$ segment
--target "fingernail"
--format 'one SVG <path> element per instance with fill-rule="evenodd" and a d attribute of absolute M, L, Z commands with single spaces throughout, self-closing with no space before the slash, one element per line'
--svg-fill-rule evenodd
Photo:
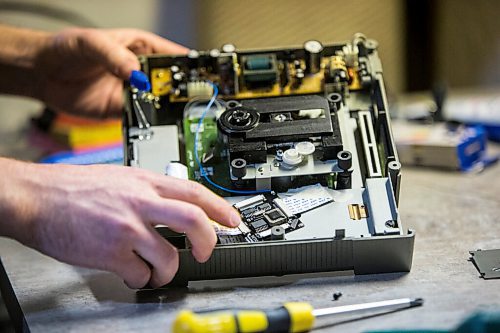
<path fill-rule="evenodd" d="M 196 259 L 199 263 L 203 263 L 207 262 L 210 257 L 210 254 L 209 256 L 203 255 L 198 255 L 197 257 L 196 255 Z"/>
<path fill-rule="evenodd" d="M 129 284 L 127 281 L 123 280 L 124 284 L 130 289 L 137 290 L 142 288 L 136 287 L 135 287 Z M 147 286 L 143 286 L 143 288 L 145 287 Z"/>
<path fill-rule="evenodd" d="M 239 213 L 235 210 L 234 209 L 231 213 L 230 220 L 231 225 L 235 227 L 239 225 L 242 221 Z"/>

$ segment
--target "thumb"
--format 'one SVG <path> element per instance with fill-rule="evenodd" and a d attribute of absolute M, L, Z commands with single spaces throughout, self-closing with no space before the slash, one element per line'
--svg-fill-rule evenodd
<path fill-rule="evenodd" d="M 130 77 L 132 70 L 140 70 L 140 64 L 135 54 L 125 46 L 119 43 L 113 38 L 104 32 L 96 29 L 86 29 L 77 36 L 79 43 L 80 50 L 86 58 L 97 62 L 120 79 L 126 80 Z"/>

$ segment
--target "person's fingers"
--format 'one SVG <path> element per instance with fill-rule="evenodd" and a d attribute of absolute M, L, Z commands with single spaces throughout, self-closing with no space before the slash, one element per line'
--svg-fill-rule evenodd
<path fill-rule="evenodd" d="M 85 29 L 76 34 L 78 51 L 79 51 L 87 58 L 95 61 L 99 63 L 112 73 L 118 77 L 125 80 L 129 78 L 132 71 L 140 69 L 140 64 L 135 54 L 125 46 L 119 43 L 115 39 L 101 31 L 93 29 Z"/>
<path fill-rule="evenodd" d="M 72 110 L 78 110 L 79 115 L 102 119 L 121 116 L 123 109 L 123 83 L 120 79 L 109 73 L 103 73 L 102 75 L 91 82 L 85 83 L 71 83 L 55 81 L 51 84 L 51 88 L 44 102 L 49 106 L 58 112 L 76 113 Z M 78 96 L 78 98 L 63 99 L 58 97 L 62 90 L 66 96 Z"/>
<path fill-rule="evenodd" d="M 241 221 L 241 218 L 238 212 L 225 200 L 208 189 L 204 186 L 196 182 L 179 179 L 172 177 L 166 177 L 158 177 L 154 184 L 158 192 L 162 197 L 185 201 L 196 205 L 202 208 L 210 218 L 222 224 L 231 227 L 237 227 Z"/>
<path fill-rule="evenodd" d="M 160 199 L 155 201 L 151 201 L 147 206 L 142 208 L 143 212 L 143 220 L 147 220 L 153 225 L 161 224 L 166 225 L 171 229 L 177 232 L 186 234 L 192 245 L 192 253 L 196 260 L 200 262 L 205 262 L 210 256 L 217 240 L 214 229 L 211 225 L 207 216 L 201 208 L 187 202 L 169 199 Z"/>
<path fill-rule="evenodd" d="M 115 260 L 112 271 L 124 279 L 125 284 L 130 288 L 134 289 L 138 289 L 143 287 L 147 285 L 151 278 L 151 270 L 144 261 L 136 254 L 131 251 L 127 253 L 122 253 L 120 260 Z"/>
<path fill-rule="evenodd" d="M 186 54 L 189 50 L 189 49 L 181 45 L 161 37 L 152 33 L 147 32 L 143 31 L 137 31 L 138 37 L 142 38 L 148 46 L 152 47 L 152 53 L 180 54 L 178 55 Z"/>
<path fill-rule="evenodd" d="M 181 45 L 166 39 L 153 33 L 136 29 L 112 29 L 107 31 L 116 39 L 138 53 L 150 53 L 183 54 L 187 54 L 189 49 Z"/>
<path fill-rule="evenodd" d="M 107 108 L 105 110 L 105 117 L 117 117 L 122 115 L 123 109 L 123 84 L 120 80 L 119 82 L 114 82 L 114 87 L 111 91 L 109 97 Z"/>
<path fill-rule="evenodd" d="M 139 255 L 150 264 L 152 265 L 151 276 L 149 282 L 152 287 L 156 288 L 165 285 L 171 281 L 177 271 L 179 263 L 179 259 L 177 249 L 158 234 L 152 226 L 146 226 L 147 232 L 143 237 L 136 241 L 134 247 Z"/>

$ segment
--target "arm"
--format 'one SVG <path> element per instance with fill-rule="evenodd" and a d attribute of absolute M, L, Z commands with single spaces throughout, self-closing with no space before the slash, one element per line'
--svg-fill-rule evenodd
<path fill-rule="evenodd" d="M 32 97 L 40 100 L 55 110 L 87 116 L 100 117 L 119 116 L 122 111 L 122 81 L 128 79 L 132 70 L 141 69 L 136 54 L 157 53 L 183 54 L 187 52 L 186 48 L 148 32 L 132 29 L 112 29 L 108 30 L 72 28 L 53 34 L 43 32 L 4 26 L 0 25 L 0 88 L 0 93 L 14 94 Z"/>
<path fill-rule="evenodd" d="M 230 226 L 238 226 L 240 217 L 225 200 L 217 196 L 198 183 L 176 179 L 142 170 L 117 166 L 99 165 L 94 166 L 44 165 L 21 162 L 0 158 L 0 168 L 7 177 L 0 179 L 0 235 L 7 236 L 57 259 L 72 264 L 111 271 L 121 276 L 130 287 L 137 288 L 142 287 L 149 281 L 152 286 L 158 287 L 170 282 L 178 268 L 178 251 L 154 230 L 154 225 L 163 224 L 178 232 L 185 232 L 192 244 L 192 253 L 199 262 L 207 261 L 216 242 L 216 236 L 209 222 L 209 218 Z"/>
<path fill-rule="evenodd" d="M 20 95 L 37 98 L 36 88 L 39 84 L 38 82 L 39 78 L 36 72 L 35 63 L 38 55 L 45 45 L 49 43 L 50 37 L 49 33 L 25 29 L 21 29 L 0 25 L 0 74 L 0 92 L 9 94 Z"/>
<path fill-rule="evenodd" d="M 128 286 L 138 288 L 149 282 L 154 288 L 170 282 L 178 268 L 178 251 L 154 230 L 154 225 L 163 224 L 178 232 L 185 232 L 192 244 L 192 253 L 200 263 L 208 259 L 216 242 L 216 236 L 209 222 L 210 218 L 228 226 L 239 225 L 239 215 L 227 202 L 199 184 L 127 167 L 99 165 L 93 166 L 41 165 L 0 158 L 0 169 L 4 176 L 0 178 L 0 235 L 10 237 L 57 259 L 72 264 L 111 271 L 122 277 Z M 29 96 L 40 99 L 56 109 L 85 115 L 106 116 L 118 115 L 121 111 L 122 80 L 129 77 L 131 70 L 140 68 L 134 53 L 167 52 L 185 52 L 185 48 L 151 34 L 135 30 L 118 30 L 70 29 L 57 34 L 46 33 L 0 26 L 0 92 Z"/>

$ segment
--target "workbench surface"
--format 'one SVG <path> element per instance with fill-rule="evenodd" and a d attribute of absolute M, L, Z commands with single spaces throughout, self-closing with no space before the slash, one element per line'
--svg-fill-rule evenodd
<path fill-rule="evenodd" d="M 349 273 L 277 278 L 264 278 L 211 282 L 208 289 L 203 283 L 196 283 L 190 289 L 162 290 L 136 292 L 127 288 L 119 278 L 109 273 L 73 267 L 44 256 L 11 240 L 0 239 L 0 252 L 4 267 L 25 318 L 25 324 L 31 332 L 101 332 L 105 331 L 130 332 L 168 332 L 176 313 L 181 309 L 204 309 L 239 306 L 262 308 L 277 307 L 288 301 L 307 301 L 317 308 L 405 297 L 423 297 L 425 306 L 348 322 L 361 316 L 321 319 L 319 325 L 334 324 L 317 331 L 329 331 L 333 328 L 348 332 L 395 328 L 453 328 L 474 310 L 483 307 L 499 306 L 500 280 L 482 280 L 472 263 L 467 261 L 470 250 L 500 248 L 500 165 L 495 165 L 481 173 L 468 175 L 458 173 L 405 167 L 403 171 L 400 212 L 405 226 L 417 230 L 413 266 L 410 273 L 353 276 Z M 332 301 L 332 293 L 341 291 L 344 295 L 337 301 Z"/>

